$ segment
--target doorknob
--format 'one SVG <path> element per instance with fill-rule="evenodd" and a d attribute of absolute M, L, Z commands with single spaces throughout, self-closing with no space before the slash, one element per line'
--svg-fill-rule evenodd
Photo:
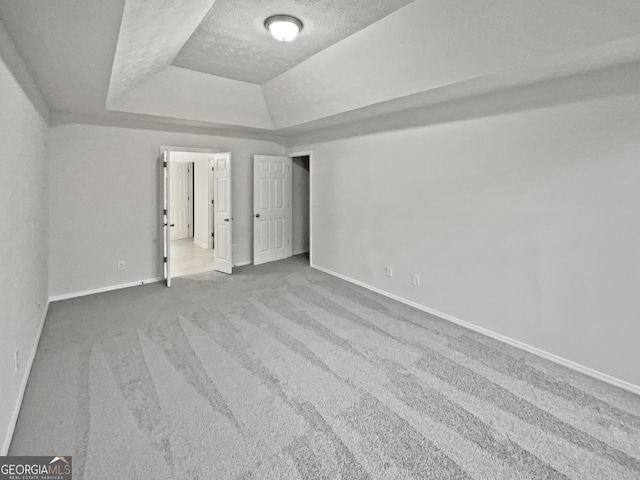
<path fill-rule="evenodd" d="M 224 220 L 225 222 L 229 222 L 229 218 L 225 218 Z"/>
<path fill-rule="evenodd" d="M 260 218 L 260 214 L 256 214 L 255 216 L 256 218 Z"/>

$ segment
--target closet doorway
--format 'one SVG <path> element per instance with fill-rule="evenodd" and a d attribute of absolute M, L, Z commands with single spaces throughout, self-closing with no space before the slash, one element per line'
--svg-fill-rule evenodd
<path fill-rule="evenodd" d="M 253 155 L 253 185 L 254 221 L 253 230 L 253 264 L 257 265 L 296 256 L 302 261 L 311 262 L 311 152 L 301 152 L 285 156 Z"/>

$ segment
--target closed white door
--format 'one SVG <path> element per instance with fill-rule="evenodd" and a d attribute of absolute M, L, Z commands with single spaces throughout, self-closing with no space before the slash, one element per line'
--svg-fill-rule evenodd
<path fill-rule="evenodd" d="M 189 206 L 190 198 L 189 199 L 190 172 L 189 163 L 177 162 L 171 162 L 170 169 L 170 178 L 171 206 L 170 213 L 173 225 L 171 229 L 171 240 L 177 240 L 184 239 L 189 237 L 190 210 Z"/>
<path fill-rule="evenodd" d="M 290 257 L 292 253 L 291 237 L 292 227 L 292 208 L 291 204 L 292 190 L 292 183 L 291 158 L 278 156 L 254 155 L 254 238 L 253 242 L 254 250 L 254 264 L 257 265 Z"/>
<path fill-rule="evenodd" d="M 214 253 L 215 261 L 215 270 L 225 273 L 231 274 L 233 266 L 232 253 L 233 246 L 232 235 L 232 201 L 231 178 L 231 153 L 220 153 L 213 155 L 214 199 L 214 223 L 215 245 Z"/>

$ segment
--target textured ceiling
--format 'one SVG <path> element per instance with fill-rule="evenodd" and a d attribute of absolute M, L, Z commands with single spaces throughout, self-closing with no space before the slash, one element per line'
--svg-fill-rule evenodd
<path fill-rule="evenodd" d="M 413 0 L 369 0 L 365 2 L 357 0 L 260 0 L 217 0 L 206 17 L 173 61 L 173 65 L 219 76 L 252 83 L 261 84 L 286 71 L 315 54 L 374 23 L 405 5 Z M 288 14 L 299 18 L 304 24 L 303 30 L 293 42 L 279 42 L 273 39 L 264 26 L 264 20 L 274 14 Z"/>
<path fill-rule="evenodd" d="M 448 121 L 466 115 L 484 115 L 608 95 L 622 95 L 640 91 L 640 1 L 631 0 L 415 0 L 315 54 L 268 81 L 258 85 L 171 65 L 174 59 L 204 21 L 228 0 L 56 0 L 0 0 L 0 20 L 6 29 L 4 36 L 0 24 L 0 54 L 4 63 L 22 59 L 51 112 L 52 123 L 73 122 L 210 132 L 257 137 L 278 135 L 301 142 L 313 135 L 339 136 L 361 131 L 359 126 L 393 128 L 427 122 Z M 312 10 L 312 0 L 301 2 L 280 1 L 268 12 L 253 20 L 265 43 L 274 48 L 294 48 L 304 37 L 289 45 L 275 42 L 261 25 L 266 15 L 288 11 L 304 19 L 306 35 L 315 32 L 314 24 L 329 3 L 339 9 L 356 2 L 316 1 L 313 21 L 294 7 L 304 5 Z M 252 0 L 256 5 L 272 4 L 271 0 Z M 12 40 L 17 54 L 7 55 Z"/>
<path fill-rule="evenodd" d="M 123 95 L 126 91 L 152 76 L 170 65 L 171 61 L 194 31 L 215 0 L 127 0 L 125 4 L 117 47 L 115 54 L 107 103 L 111 102 Z"/>

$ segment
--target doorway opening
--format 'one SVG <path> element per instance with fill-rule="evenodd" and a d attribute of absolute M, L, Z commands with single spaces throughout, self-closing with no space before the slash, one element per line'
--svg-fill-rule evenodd
<path fill-rule="evenodd" d="M 294 256 L 310 265 L 311 237 L 311 151 L 287 156 L 254 155 L 253 176 L 254 223 L 253 228 L 253 264 L 257 265 L 280 260 Z"/>
<path fill-rule="evenodd" d="M 292 254 L 295 256 L 299 255 L 306 263 L 310 263 L 310 165 L 310 155 L 292 156 Z"/>
<path fill-rule="evenodd" d="M 210 271 L 215 269 L 215 235 L 213 229 L 213 223 L 210 219 L 214 197 L 212 175 L 210 164 L 212 160 L 211 154 L 196 152 L 172 152 L 170 179 L 171 211 L 172 225 L 170 229 L 172 255 L 169 260 L 172 276 L 177 277 Z"/>
<path fill-rule="evenodd" d="M 161 208 L 164 245 L 163 266 L 167 286 L 171 286 L 171 278 L 216 270 L 228 274 L 232 273 L 231 182 L 231 153 L 199 149 L 185 149 L 173 147 L 161 147 L 160 168 L 161 183 L 163 187 Z"/>

